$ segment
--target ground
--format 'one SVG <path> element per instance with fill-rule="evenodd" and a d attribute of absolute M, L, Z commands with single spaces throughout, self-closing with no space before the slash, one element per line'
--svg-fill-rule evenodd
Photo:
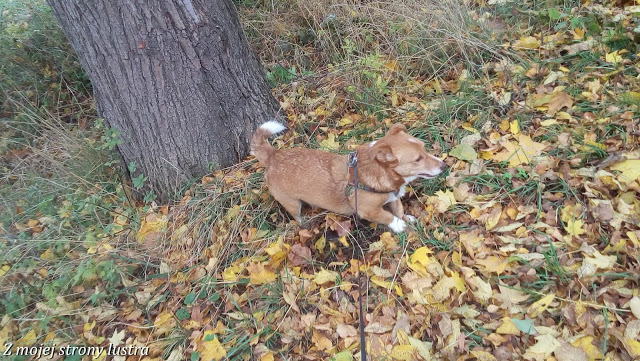
<path fill-rule="evenodd" d="M 441 49 L 408 40 L 404 53 L 401 40 L 412 39 L 414 26 L 394 45 L 366 20 L 384 6 L 374 3 L 331 16 L 297 8 L 306 23 L 288 16 L 284 30 L 256 34 L 257 24 L 284 10 L 247 3 L 237 3 L 248 35 L 262 58 L 290 129 L 272 142 L 277 147 L 306 147 L 346 153 L 358 144 L 380 138 L 391 124 L 403 123 L 450 167 L 439 179 L 413 182 L 403 205 L 418 220 L 406 233 L 392 234 L 386 227 L 318 210 L 306 210 L 306 229 L 295 223 L 268 193 L 259 164 L 251 156 L 233 168 L 217 170 L 186 187 L 177 201 L 169 205 L 130 203 L 111 150 L 118 144 L 118 133 L 104 129 L 83 89 L 86 79 L 75 74 L 73 58 L 63 71 L 36 65 L 49 63 L 44 52 L 19 53 L 20 49 L 38 49 L 27 31 L 36 13 L 47 19 L 46 5 L 36 1 L 25 10 L 8 1 L 2 14 L 3 38 L 19 44 L 2 72 L 27 74 L 24 58 L 36 55 L 35 74 L 4 85 L 2 156 L 2 200 L 8 211 L 0 220 L 1 281 L 3 317 L 0 323 L 0 344 L 12 343 L 14 359 L 16 346 L 136 346 L 148 356 L 129 356 L 126 360 L 241 359 L 272 360 L 359 359 L 359 274 L 363 274 L 366 349 L 371 360 L 640 360 L 640 160 L 638 115 L 640 103 L 638 52 L 640 7 L 617 3 L 559 2 L 513 4 L 505 1 L 471 2 L 458 13 L 467 16 L 463 33 L 432 23 L 418 23 L 437 36 Z M 445 2 L 438 11 L 415 7 L 416 20 L 421 12 L 458 19 L 453 3 Z M 427 56 L 410 49 L 418 44 L 430 50 Z M 56 171 L 43 170 L 46 161 L 56 161 Z M 336 47 L 334 29 L 347 40 Z M 74 148 L 95 156 L 74 158 Z M 74 169 L 84 164 L 100 174 Z M 385 36 L 407 30 L 399 25 Z M 329 43 L 335 53 L 318 51 Z M 105 350 L 97 359 L 108 359 Z"/>

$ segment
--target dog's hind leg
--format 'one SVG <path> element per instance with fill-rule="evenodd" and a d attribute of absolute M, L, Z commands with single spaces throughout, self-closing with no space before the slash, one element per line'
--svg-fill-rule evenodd
<path fill-rule="evenodd" d="M 280 197 L 275 199 L 302 225 L 302 217 L 301 215 L 302 203 L 299 199 L 284 197 Z"/>

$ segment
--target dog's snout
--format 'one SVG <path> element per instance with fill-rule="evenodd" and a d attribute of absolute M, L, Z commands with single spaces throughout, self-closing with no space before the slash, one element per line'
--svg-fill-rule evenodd
<path fill-rule="evenodd" d="M 440 172 L 442 172 L 446 170 L 448 166 L 446 163 L 442 162 L 441 161 L 440 168 Z"/>

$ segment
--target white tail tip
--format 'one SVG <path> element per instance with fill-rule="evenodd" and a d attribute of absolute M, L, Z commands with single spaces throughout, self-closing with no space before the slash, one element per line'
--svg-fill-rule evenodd
<path fill-rule="evenodd" d="M 284 125 L 276 121 L 269 121 L 264 123 L 258 128 L 266 130 L 271 134 L 275 134 L 283 131 L 287 128 Z"/>

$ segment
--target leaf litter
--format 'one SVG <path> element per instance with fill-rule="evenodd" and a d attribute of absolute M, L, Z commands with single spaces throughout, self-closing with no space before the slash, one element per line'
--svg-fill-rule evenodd
<path fill-rule="evenodd" d="M 504 48 L 536 62 L 495 61 L 483 65 L 486 79 L 454 75 L 445 80 L 416 79 L 397 85 L 390 103 L 394 109 L 383 122 L 371 113 L 360 114 L 321 91 L 300 85 L 277 90 L 292 131 L 275 140 L 279 147 L 300 143 L 307 126 L 312 128 L 308 139 L 318 147 L 340 152 L 383 135 L 381 127 L 402 121 L 451 166 L 447 177 L 412 185 L 404 206 L 418 221 L 407 234 L 393 235 L 379 225 L 357 224 L 350 218 L 315 210 L 306 213 L 307 227 L 302 229 L 277 207 L 259 177 L 261 170 L 253 159 L 205 177 L 175 207 L 150 207 L 132 234 L 135 247 L 151 254 L 158 265 L 145 276 L 119 275 L 132 296 L 118 300 L 117 308 L 106 302 L 94 306 L 77 325 L 77 340 L 89 345 L 120 344 L 149 346 L 152 353 L 143 360 L 191 358 L 207 360 L 238 359 L 318 359 L 351 360 L 359 358 L 358 302 L 358 272 L 365 273 L 365 333 L 370 359 L 409 360 L 628 360 L 640 358 L 640 200 L 640 151 L 638 147 L 638 56 L 624 49 L 615 49 L 609 33 L 588 24 L 588 16 L 575 23 L 565 13 L 558 15 L 570 28 L 527 29 L 512 41 L 504 36 Z M 485 93 L 494 106 L 491 117 L 480 120 L 477 114 L 464 114 L 433 134 L 422 132 L 440 108 L 429 94 L 446 92 L 458 97 L 466 86 Z M 571 13 L 596 12 L 603 22 L 617 24 L 633 36 L 638 26 L 635 7 L 608 8 L 597 5 L 581 5 Z M 0 346 L 9 340 L 29 347 L 39 340 L 62 343 L 57 333 L 19 333 L 19 322 L 5 317 L 0 330 Z M 58 305 L 37 304 L 38 309 L 56 317 L 71 316 L 84 300 L 68 302 L 61 298 Z M 104 239 L 86 253 L 111 258 L 116 240 Z M 39 230 L 40 220 L 14 226 Z M 56 257 L 49 250 L 38 257 L 43 262 Z"/>

